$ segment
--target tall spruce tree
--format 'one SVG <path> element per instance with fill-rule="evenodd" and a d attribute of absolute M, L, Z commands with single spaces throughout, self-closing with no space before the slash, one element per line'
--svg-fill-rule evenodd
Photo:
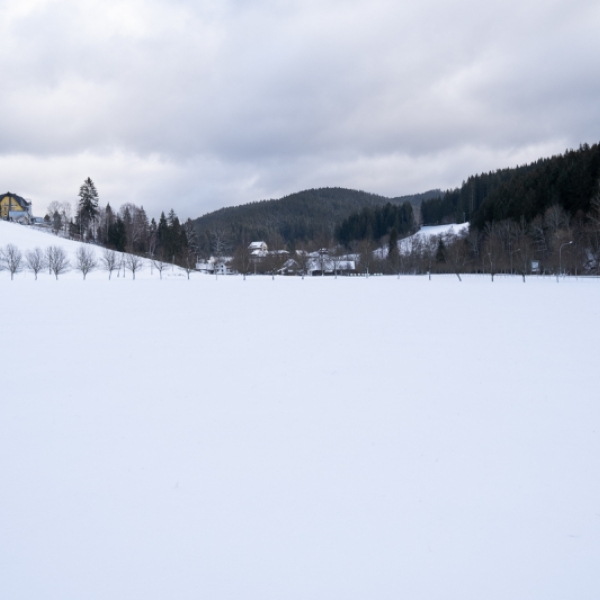
<path fill-rule="evenodd" d="M 388 256 L 392 256 L 393 254 L 398 253 L 398 234 L 397 230 L 394 226 L 390 232 L 389 236 L 388 251 Z"/>
<path fill-rule="evenodd" d="M 80 188 L 79 193 L 78 215 L 77 215 L 80 232 L 80 234 L 83 238 L 83 233 L 88 230 L 93 222 L 99 214 L 99 199 L 97 190 L 92 180 L 88 177 L 84 182 Z"/>
<path fill-rule="evenodd" d="M 127 239 L 125 223 L 120 216 L 117 216 L 116 220 L 108 226 L 108 245 L 116 250 L 121 252 L 125 251 L 127 244 Z"/>

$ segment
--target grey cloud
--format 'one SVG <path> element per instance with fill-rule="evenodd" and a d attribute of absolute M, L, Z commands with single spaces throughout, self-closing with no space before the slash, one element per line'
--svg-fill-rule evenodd
<path fill-rule="evenodd" d="M 24 187 L 42 202 L 70 193 L 93 168 L 106 179 L 106 189 L 115 196 L 142 199 L 152 211 L 172 206 L 192 216 L 224 204 L 245 202 L 321 185 L 352 186 L 392 195 L 454 185 L 473 172 L 507 166 L 503 161 L 536 159 L 541 151 L 560 152 L 567 145 L 598 141 L 600 126 L 599 92 L 600 46 L 596 33 L 600 20 L 597 2 L 446 2 L 336 1 L 174 2 L 141 0 L 96 2 L 7 0 L 0 8 L 0 66 L 5 84 L 0 97 L 0 165 L 13 165 L 3 184 Z M 17 167 L 16 157 L 44 172 L 45 166 L 54 165 L 45 175 L 33 177 Z M 44 177 L 56 178 L 61 179 L 44 186 Z M 79 167 L 77 175 L 66 163 Z"/>

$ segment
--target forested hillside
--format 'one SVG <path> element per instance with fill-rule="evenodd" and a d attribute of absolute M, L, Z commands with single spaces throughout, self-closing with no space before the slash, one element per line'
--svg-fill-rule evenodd
<path fill-rule="evenodd" d="M 386 204 L 401 205 L 407 202 L 417 206 L 424 200 L 439 196 L 441 190 L 435 190 L 416 195 L 393 198 L 389 198 L 361 191 L 339 188 L 321 188 L 299 192 L 277 200 L 265 200 L 241 206 L 224 208 L 206 215 L 194 221 L 201 249 L 209 253 L 215 242 L 214 238 L 224 237 L 231 248 L 255 240 L 264 240 L 272 246 L 284 245 L 293 248 L 297 243 L 322 240 L 328 242 L 332 239 L 339 224 L 353 213 L 357 213 L 367 207 L 382 206 Z"/>
<path fill-rule="evenodd" d="M 421 206 L 423 224 L 434 224 L 470 221 L 473 228 L 482 229 L 485 224 L 509 219 L 518 222 L 523 218 L 528 224 L 553 206 L 558 206 L 573 218 L 579 212 L 586 215 L 589 211 L 591 199 L 599 192 L 600 168 L 600 146 L 583 144 L 578 150 L 568 150 L 564 154 L 538 160 L 528 165 L 472 176 L 459 188 L 446 191 L 441 197 L 424 201 Z"/>
<path fill-rule="evenodd" d="M 341 223 L 336 230 L 336 236 L 339 242 L 349 247 L 352 241 L 370 240 L 379 240 L 387 235 L 392 235 L 397 242 L 398 236 L 405 235 L 413 231 L 415 224 L 412 205 L 407 201 L 400 205 L 395 205 L 388 203 L 382 207 L 366 207 L 362 211 L 352 214 Z"/>

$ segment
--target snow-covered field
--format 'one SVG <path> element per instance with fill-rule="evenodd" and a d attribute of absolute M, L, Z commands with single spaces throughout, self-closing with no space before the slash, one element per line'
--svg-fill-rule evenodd
<path fill-rule="evenodd" d="M 173 276 L 162 281 L 147 271 L 133 281 L 97 272 L 85 282 L 77 272 L 54 278 L 0 273 L 4 315 L 0 323 L 0 598 L 14 600 L 283 600 L 383 599 L 438 600 L 596 600 L 600 595 L 600 414 L 598 360 L 600 280 L 495 278 L 457 277 L 286 278 Z M 43 241 L 19 244 L 22 250 L 56 240 L 45 235 Z M 0 247 L 8 242 L 7 225 L 0 223 Z"/>

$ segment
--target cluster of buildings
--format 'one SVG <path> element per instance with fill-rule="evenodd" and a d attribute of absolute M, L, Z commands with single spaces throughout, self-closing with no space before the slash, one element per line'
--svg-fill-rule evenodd
<path fill-rule="evenodd" d="M 287 250 L 269 250 L 267 244 L 263 241 L 255 241 L 248 246 L 252 268 L 255 273 L 273 272 L 282 275 L 299 275 L 303 274 L 308 276 L 351 275 L 356 274 L 356 257 L 352 255 L 337 255 L 326 249 L 313 252 L 306 252 L 298 251 L 292 257 Z M 198 262 L 196 268 L 199 272 L 214 274 L 231 274 L 236 272 L 232 257 L 214 257 Z"/>
<path fill-rule="evenodd" d="M 310 252 L 296 251 L 295 256 L 290 256 L 286 250 L 270 251 L 264 241 L 250 243 L 249 248 L 255 264 L 268 258 L 273 252 L 280 255 L 285 254 L 283 265 L 276 270 L 280 275 L 292 275 L 305 274 L 311 276 L 334 275 L 347 275 L 356 274 L 356 257 L 352 255 L 343 255 L 335 254 L 327 249 Z"/>

